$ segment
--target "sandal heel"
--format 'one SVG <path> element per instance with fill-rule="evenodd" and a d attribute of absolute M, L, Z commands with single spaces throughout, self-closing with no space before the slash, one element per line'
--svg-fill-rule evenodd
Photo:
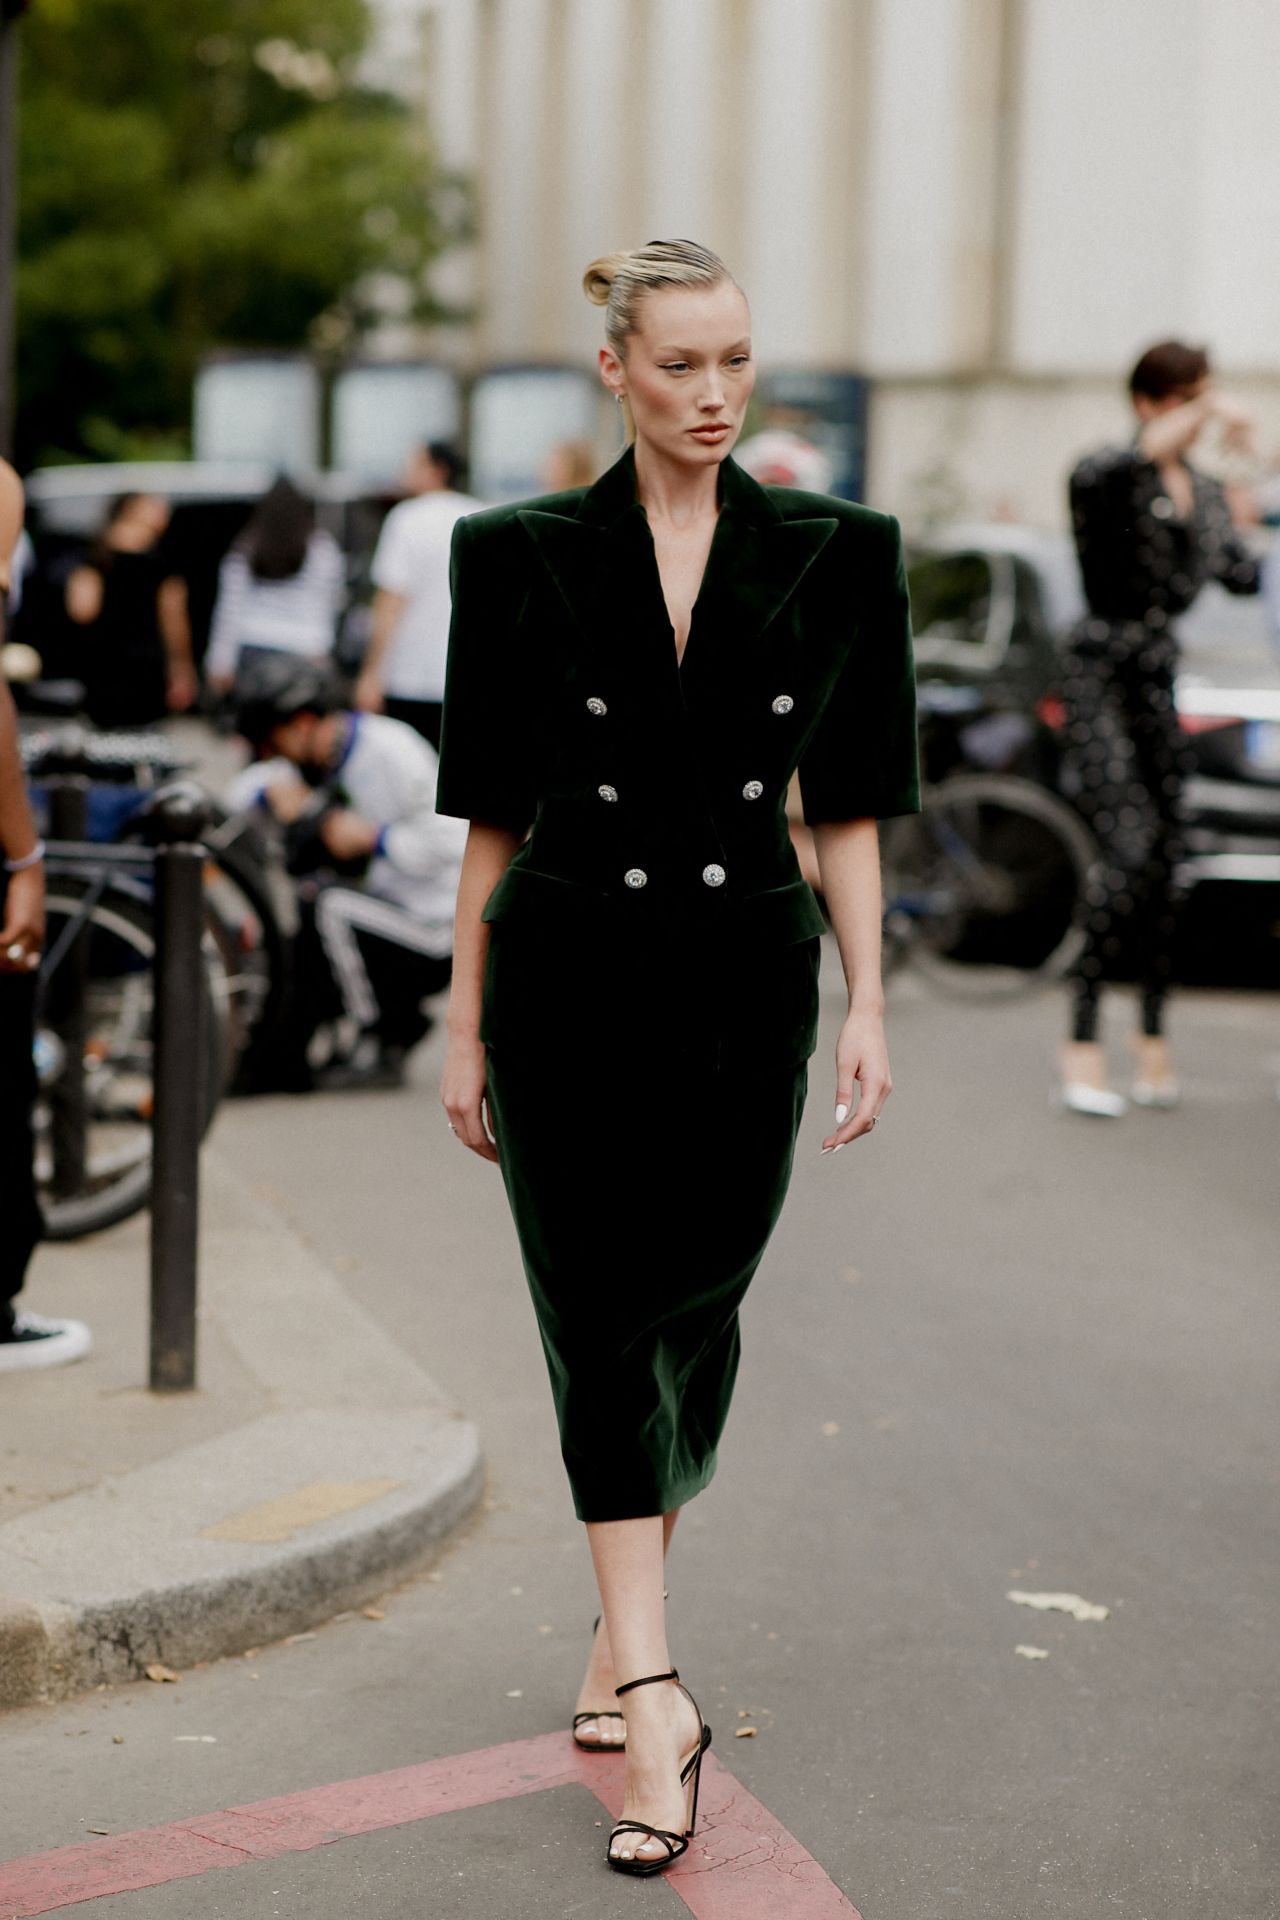
<path fill-rule="evenodd" d="M 689 1690 L 682 1683 L 676 1670 L 667 1673 L 645 1677 L 619 1687 L 615 1690 L 619 1697 L 637 1687 L 671 1681 L 679 1687 L 698 1715 L 700 1730 L 697 1745 L 680 1770 L 680 1783 L 686 1790 L 686 1812 L 688 1824 L 683 1835 L 639 1821 L 623 1820 L 615 1825 L 610 1835 L 606 1860 L 612 1870 L 639 1876 L 648 1876 L 665 1871 L 687 1852 L 696 1827 L 702 1761 L 711 1744 L 712 1734 Z M 657 1840 L 667 1849 L 666 1858 L 654 1860 L 625 1859 L 614 1855 L 611 1848 L 621 1834 L 636 1834 L 642 1845 L 645 1840 Z"/>

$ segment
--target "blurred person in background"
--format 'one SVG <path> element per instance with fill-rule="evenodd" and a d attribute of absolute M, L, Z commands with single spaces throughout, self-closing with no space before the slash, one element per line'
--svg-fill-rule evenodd
<path fill-rule="evenodd" d="M 1137 974 L 1141 1027 L 1133 1040 L 1132 1098 L 1141 1105 L 1171 1107 L 1180 1094 L 1164 1025 L 1176 930 L 1177 868 L 1181 855 L 1181 791 L 1188 761 L 1174 698 L 1178 651 L 1175 623 L 1210 578 L 1235 595 L 1258 592 L 1261 570 L 1238 536 L 1222 485 L 1189 463 L 1189 454 L 1209 425 L 1217 424 L 1227 446 L 1243 448 L 1252 436 L 1252 419 L 1213 385 L 1206 351 L 1171 339 L 1147 349 L 1134 368 L 1128 385 L 1138 428 L 1131 443 L 1084 458 L 1071 475 L 1068 494 L 1088 613 L 1072 633 L 1064 665 L 1065 751 L 1063 786 L 1095 833 L 1103 856 L 1088 898 L 1087 939 L 1071 983 L 1071 1030 L 1061 1060 L 1063 1102 L 1070 1110 L 1111 1119 L 1125 1112 L 1126 1098 L 1111 1087 L 1098 1025 L 1103 981 L 1127 962 Z"/>
<path fill-rule="evenodd" d="M 32 1115 L 37 1089 L 33 1054 L 37 979 L 44 939 L 44 850 L 36 832 L 24 783 L 16 717 L 8 687 L 0 673 L 0 1372 L 54 1365 L 81 1358 L 91 1347 L 90 1330 L 80 1321 L 50 1319 L 15 1306 L 43 1228 L 35 1181 Z M 23 524 L 23 494 L 17 474 L 0 460 L 0 648 L 12 558 Z"/>
<path fill-rule="evenodd" d="M 541 480 L 547 494 L 590 485 L 597 476 L 599 469 L 594 447 L 587 440 L 567 440 L 556 443 L 549 451 L 543 464 Z"/>
<path fill-rule="evenodd" d="M 792 430 L 783 428 L 766 428 L 743 441 L 735 455 L 738 463 L 762 485 L 781 485 L 822 493 L 829 491 L 834 476 L 831 461 L 812 442 Z"/>
<path fill-rule="evenodd" d="M 301 923 L 294 954 L 292 1005 L 278 1037 L 275 1085 L 291 1089 L 401 1086 L 408 1055 L 433 1025 L 421 1003 L 447 986 L 451 967 L 454 903 L 466 833 L 462 825 L 435 812 L 437 764 L 435 751 L 410 728 L 388 716 L 347 711 L 336 676 L 319 663 L 283 656 L 261 662 L 242 681 L 236 716 L 237 728 L 265 763 L 251 766 L 233 783 L 227 799 L 237 810 L 259 805 L 285 832 L 289 870 L 299 881 Z M 309 1060 L 310 1045 L 321 1027 L 345 1017 L 358 1036 L 346 1057 L 315 1076 Z"/>
<path fill-rule="evenodd" d="M 602 257 L 584 275 L 586 296 L 606 311 L 600 377 L 619 404 L 631 445 L 595 485 L 460 520 L 453 539 L 454 601 L 438 805 L 470 823 L 458 907 L 442 1098 L 457 1139 L 502 1170 L 545 1350 L 566 1467 L 603 1602 L 572 1727 L 580 1747 L 627 1751 L 623 1817 L 608 1839 L 608 1865 L 626 1874 L 658 1874 L 687 1852 L 709 1729 L 669 1660 L 663 1562 L 681 1507 L 711 1482 L 740 1356 L 739 1310 L 784 1204 L 816 1041 L 821 915 L 799 872 L 785 826 L 785 793 L 797 765 L 847 985 L 823 1155 L 872 1134 L 890 1089 L 880 972 L 881 909 L 876 818 L 918 808 L 914 682 L 902 544 L 895 520 L 829 496 L 758 485 L 731 457 L 756 380 L 748 302 L 721 259 L 697 243 L 673 239 Z"/>
<path fill-rule="evenodd" d="M 325 659 L 332 652 L 345 591 L 344 557 L 332 534 L 317 526 L 314 505 L 283 475 L 263 497 L 221 564 L 205 669 L 210 688 L 219 695 L 231 694 L 241 670 L 264 657 L 283 654 Z"/>
<path fill-rule="evenodd" d="M 392 507 L 385 520 L 371 566 L 375 590 L 369 648 L 356 686 L 356 706 L 365 712 L 381 712 L 412 727 L 438 750 L 451 605 L 449 571 L 450 545 L 455 523 L 482 504 L 464 491 L 465 468 L 461 453 L 449 443 L 435 440 L 417 452 L 407 474 L 415 496 Z"/>
<path fill-rule="evenodd" d="M 164 541 L 171 519 L 169 504 L 157 495 L 126 493 L 112 502 L 103 529 L 84 560 L 70 571 L 65 590 L 66 612 L 83 634 L 79 676 L 85 683 L 88 716 L 101 728 L 126 728 L 151 725 L 169 713 L 187 711 L 195 702 L 199 688 L 193 662 L 185 580 L 170 565 Z"/>

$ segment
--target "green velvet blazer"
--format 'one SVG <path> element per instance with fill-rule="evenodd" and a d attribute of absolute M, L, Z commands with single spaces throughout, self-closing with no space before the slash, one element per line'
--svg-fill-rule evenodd
<path fill-rule="evenodd" d="M 914 812 L 919 803 L 910 623 L 899 529 L 893 518 L 830 497 L 758 485 L 729 457 L 720 468 L 721 508 L 683 659 L 678 662 L 647 520 L 638 500 L 630 450 L 594 486 L 478 513 L 459 521 L 453 538 L 453 608 L 437 799 L 438 810 L 529 834 L 483 911 L 492 928 L 482 1035 L 491 1046 L 562 1049 L 567 1038 L 724 1059 L 743 1047 L 754 1060 L 802 1060 L 815 1044 L 818 907 L 795 862 L 784 806 L 796 768 L 809 824 Z"/>

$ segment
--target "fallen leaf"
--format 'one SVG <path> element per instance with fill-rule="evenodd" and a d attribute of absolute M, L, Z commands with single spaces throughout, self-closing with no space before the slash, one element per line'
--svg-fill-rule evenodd
<path fill-rule="evenodd" d="M 124 1744 L 124 1736 L 117 1734 L 112 1736 L 113 1744 Z"/>
<path fill-rule="evenodd" d="M 385 1611 L 373 1606 L 369 1606 L 362 1609 L 362 1614 L 365 1618 L 376 1621 L 384 1620 L 386 1616 Z"/>
<path fill-rule="evenodd" d="M 146 1678 L 156 1683 L 173 1683 L 179 1681 L 180 1677 L 179 1673 L 167 1666 L 157 1662 L 146 1665 L 144 1670 Z"/>
<path fill-rule="evenodd" d="M 261 1650 L 258 1646 L 245 1651 L 243 1658 L 247 1661 L 259 1657 Z"/>
<path fill-rule="evenodd" d="M 516 1689 L 507 1691 L 506 1697 L 510 1699 L 518 1699 L 523 1697 L 523 1689 Z"/>
<path fill-rule="evenodd" d="M 1090 1602 L 1073 1593 L 1029 1592 L 1015 1589 L 1008 1592 L 1007 1599 L 1040 1611 L 1056 1610 L 1066 1612 L 1078 1621 L 1084 1622 L 1105 1620 L 1109 1615 L 1109 1607 Z"/>
<path fill-rule="evenodd" d="M 294 1634 L 286 1637 L 284 1643 L 290 1646 L 314 1640 L 318 1637 L 314 1630 Z"/>
<path fill-rule="evenodd" d="M 104 1828 L 94 1826 L 90 1826 L 86 1830 L 89 1834 L 105 1836 L 110 1834 L 111 1830 Z"/>
<path fill-rule="evenodd" d="M 1017 1644 L 1014 1649 L 1015 1653 L 1029 1660 L 1040 1660 L 1049 1658 L 1048 1650 L 1029 1644 Z"/>
<path fill-rule="evenodd" d="M 832 1421 L 828 1421 L 822 1424 L 821 1431 L 824 1437 L 834 1437 L 838 1435 L 840 1431 L 839 1423 Z"/>
<path fill-rule="evenodd" d="M 755 1737 L 758 1731 L 756 1727 L 752 1726 L 746 1726 L 735 1729 L 735 1738 Z"/>
<path fill-rule="evenodd" d="M 553 1625 L 548 1623 L 540 1624 L 537 1629 L 538 1633 L 545 1636 L 553 1633 L 554 1629 Z"/>

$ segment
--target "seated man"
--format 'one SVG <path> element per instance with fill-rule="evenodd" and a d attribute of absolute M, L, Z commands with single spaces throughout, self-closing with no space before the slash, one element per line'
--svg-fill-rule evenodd
<path fill-rule="evenodd" d="M 322 663 L 286 657 L 261 664 L 237 708 L 237 727 L 260 758 L 235 781 L 228 798 L 236 808 L 260 804 L 285 831 L 288 866 L 300 881 L 300 913 L 290 1011 L 282 1023 L 271 1083 L 297 1091 L 313 1085 L 401 1085 L 406 1056 L 432 1025 L 421 1001 L 446 987 L 450 975 L 454 905 L 467 824 L 435 813 L 437 760 L 433 749 L 404 723 L 376 714 L 357 714 L 343 708 L 333 671 Z M 319 1027 L 345 1017 L 355 1026 L 356 1040 L 344 1058 L 316 1075 L 308 1055 Z"/>

